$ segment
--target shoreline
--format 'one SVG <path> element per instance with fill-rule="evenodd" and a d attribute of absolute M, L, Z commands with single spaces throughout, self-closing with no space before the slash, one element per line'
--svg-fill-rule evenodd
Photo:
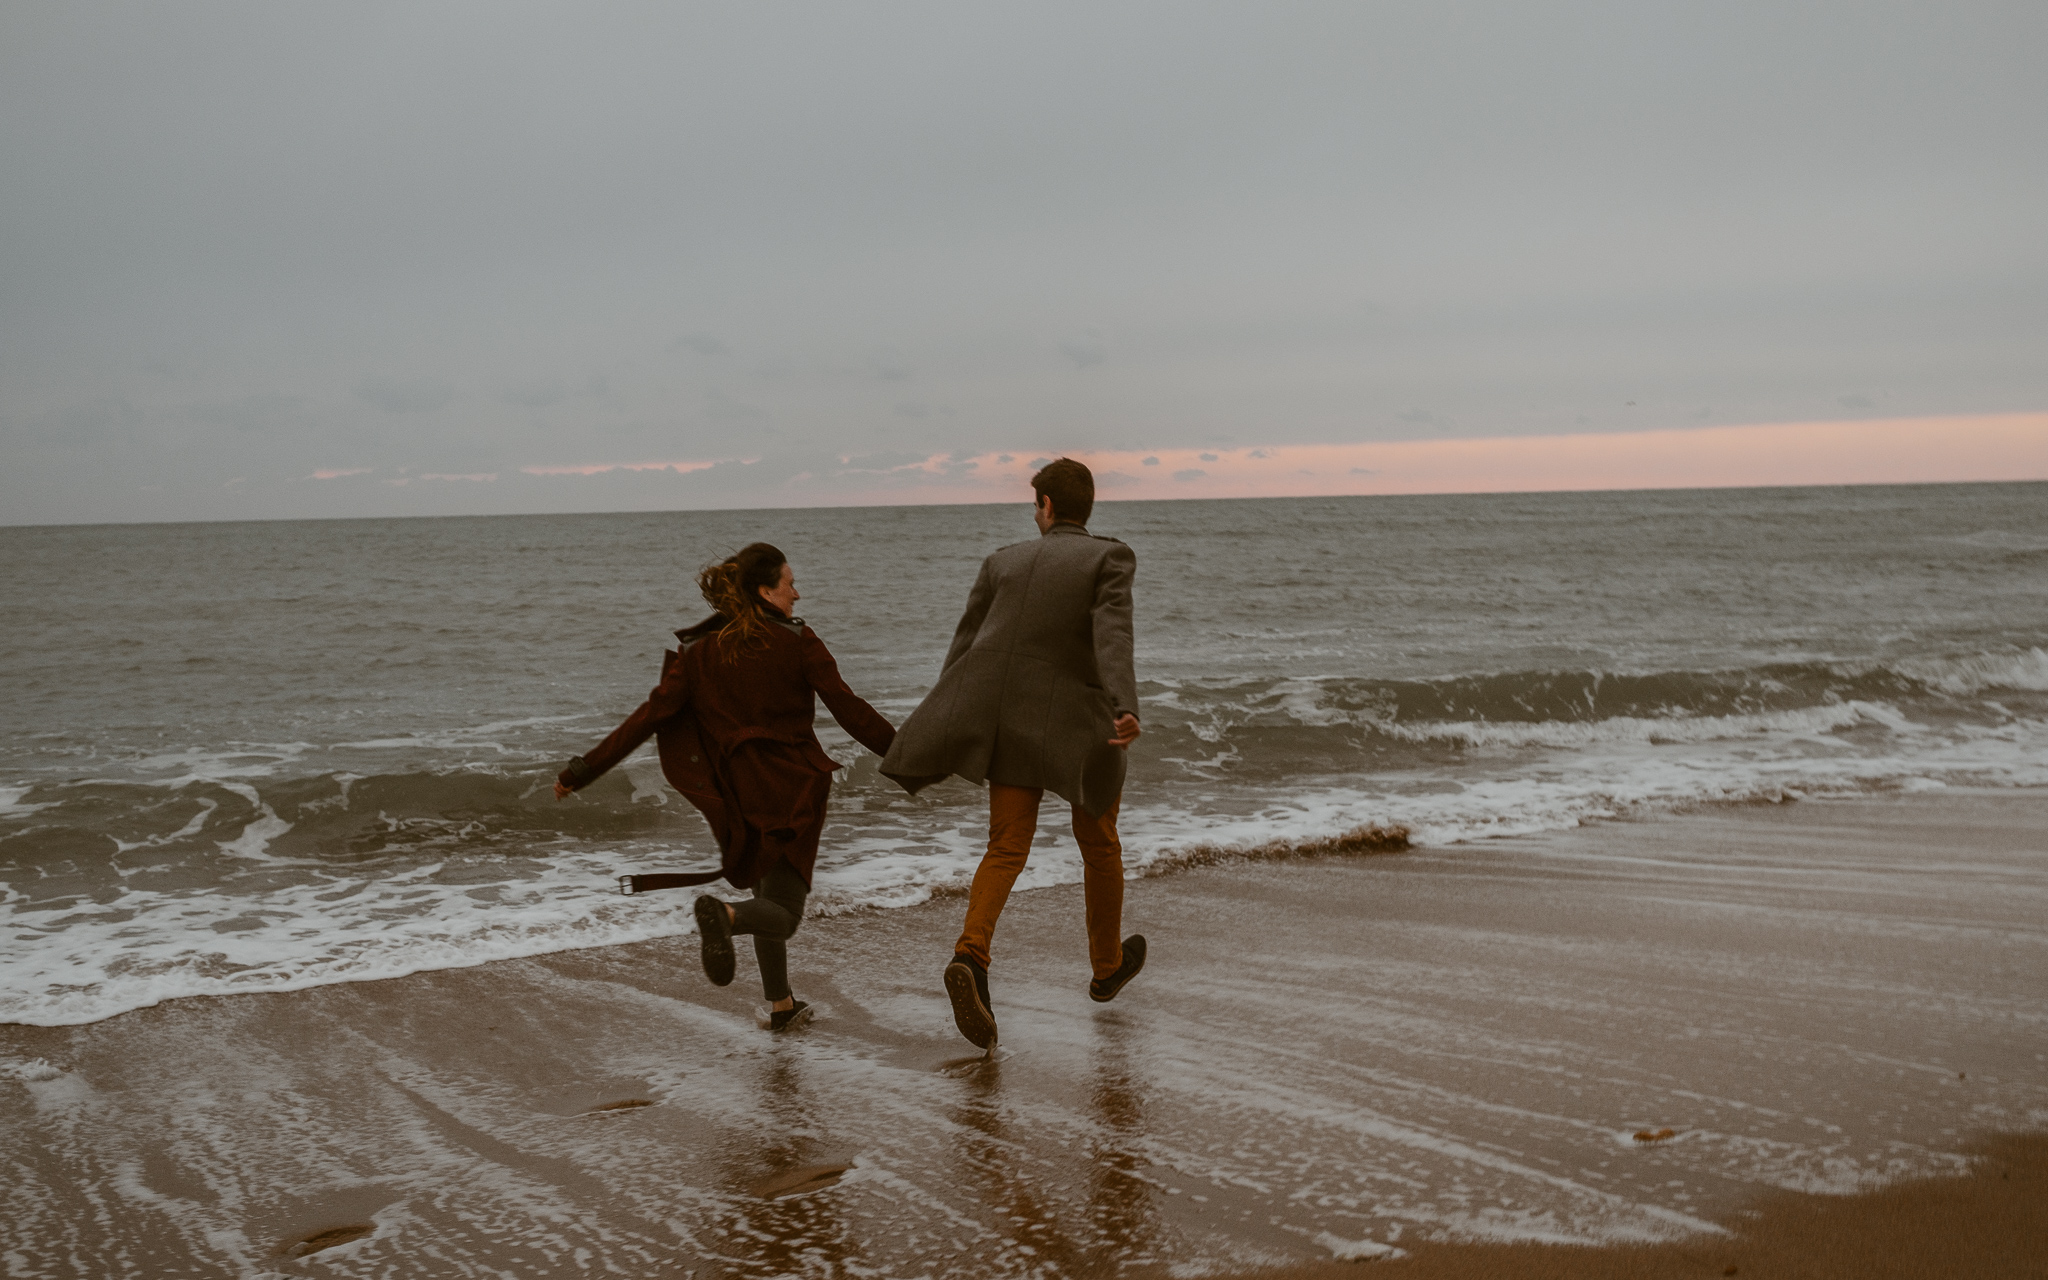
<path fill-rule="evenodd" d="M 2038 993 L 2048 979 L 2048 792 L 1996 790 L 1712 810 L 1381 856 L 1231 857 L 1130 881 L 1127 926 L 1151 938 L 1154 963 L 1113 1006 L 1088 1004 L 1077 885 L 1019 894 L 1005 913 L 992 980 L 1004 1043 L 986 1062 L 955 1037 L 937 980 L 959 921 L 957 900 L 808 920 L 791 946 L 793 978 L 820 1018 L 795 1037 L 765 1033 L 746 955 L 733 988 L 703 982 L 692 938 L 667 938 L 291 992 L 186 998 L 79 1027 L 0 1026 L 0 1111 L 14 1147 L 18 1274 L 373 1275 L 397 1266 L 564 1275 L 606 1264 L 649 1275 L 916 1274 L 1332 1274 L 1332 1255 L 1400 1248 L 1406 1275 L 1829 1274 L 1856 1254 L 1836 1237 L 1961 1212 L 1985 1249 L 2031 1223 L 1978 1174 L 1949 1178 L 1974 1151 L 2039 1197 L 2048 1094 Z M 310 1264 L 278 1251 L 322 1243 Z"/>

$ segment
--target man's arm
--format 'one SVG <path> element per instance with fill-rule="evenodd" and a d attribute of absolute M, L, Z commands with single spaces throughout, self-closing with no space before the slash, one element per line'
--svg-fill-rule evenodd
<path fill-rule="evenodd" d="M 993 602 L 994 586 L 989 560 L 984 560 L 942 667 L 942 673 L 969 650 Z"/>
<path fill-rule="evenodd" d="M 1135 575 L 1135 553 L 1123 543 L 1110 543 L 1097 576 L 1094 601 L 1091 608 L 1094 647 L 1098 674 L 1119 718 L 1127 715 L 1136 718 L 1138 709 L 1133 650 L 1134 646 L 1132 587 Z"/>

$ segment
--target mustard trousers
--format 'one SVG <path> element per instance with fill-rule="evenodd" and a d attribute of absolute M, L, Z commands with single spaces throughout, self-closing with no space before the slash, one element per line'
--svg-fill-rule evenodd
<path fill-rule="evenodd" d="M 1036 830 L 1043 790 L 990 783 L 990 842 L 972 882 L 965 924 L 955 949 L 988 968 L 993 931 L 1017 877 L 1025 867 Z M 1121 846 L 1116 827 L 1120 801 L 1097 819 L 1075 805 L 1071 813 L 1072 830 L 1083 857 L 1086 928 L 1093 975 L 1098 979 L 1112 977 L 1122 962 L 1120 928 L 1124 886 Z"/>

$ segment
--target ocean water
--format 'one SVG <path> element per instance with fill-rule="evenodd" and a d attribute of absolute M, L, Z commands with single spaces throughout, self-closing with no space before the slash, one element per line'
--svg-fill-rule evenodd
<path fill-rule="evenodd" d="M 697 566 L 755 538 L 777 542 L 796 566 L 802 614 L 832 648 L 852 686 L 899 723 L 931 684 L 980 557 L 1035 532 L 1016 506 L 0 529 L 6 644 L 0 655 L 0 1022 L 80 1024 L 180 996 L 300 988 L 688 932 L 688 893 L 619 898 L 614 875 L 716 865 L 702 820 L 662 783 L 651 749 L 568 803 L 552 801 L 550 779 L 645 697 L 673 631 L 705 613 L 690 581 Z M 1134 873 L 1194 846 L 1317 837 L 1365 824 L 1400 825 L 1433 847 L 1685 806 L 1943 787 L 2048 785 L 2048 484 L 1542 495 L 1101 504 L 1092 527 L 1137 549 L 1138 665 L 1146 733 L 1134 748 L 1122 828 Z M 985 833 L 981 792 L 958 781 L 906 798 L 827 717 L 820 736 L 842 762 L 813 901 L 816 911 L 909 905 L 970 878 Z M 1021 888 L 1079 879 L 1072 841 L 1051 821 Z"/>

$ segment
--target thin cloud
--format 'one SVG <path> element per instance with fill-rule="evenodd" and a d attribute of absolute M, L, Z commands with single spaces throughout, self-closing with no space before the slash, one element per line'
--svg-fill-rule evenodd
<path fill-rule="evenodd" d="M 560 379 L 532 381 L 515 384 L 501 392 L 500 397 L 503 401 L 532 408 L 544 408 L 575 399 L 600 398 L 609 394 L 609 381 L 601 375 L 593 374 L 579 383 L 572 384 Z"/>
<path fill-rule="evenodd" d="M 300 397 L 265 392 L 231 401 L 192 406 L 187 412 L 193 419 L 231 428 L 247 435 L 294 423 L 303 417 L 305 401 Z"/>
<path fill-rule="evenodd" d="M 522 473 L 535 476 L 591 476 L 617 471 L 645 472 L 660 471 L 672 471 L 681 474 L 704 470 L 718 465 L 718 461 L 686 460 L 662 461 L 582 463 L 526 466 L 519 469 Z M 752 462 L 759 460 L 750 458 L 738 461 Z"/>
<path fill-rule="evenodd" d="M 436 411 L 446 407 L 455 399 L 455 390 L 446 382 L 436 378 L 401 380 L 385 378 L 370 378 L 361 381 L 354 390 L 357 398 L 390 414 L 423 413 Z"/>

